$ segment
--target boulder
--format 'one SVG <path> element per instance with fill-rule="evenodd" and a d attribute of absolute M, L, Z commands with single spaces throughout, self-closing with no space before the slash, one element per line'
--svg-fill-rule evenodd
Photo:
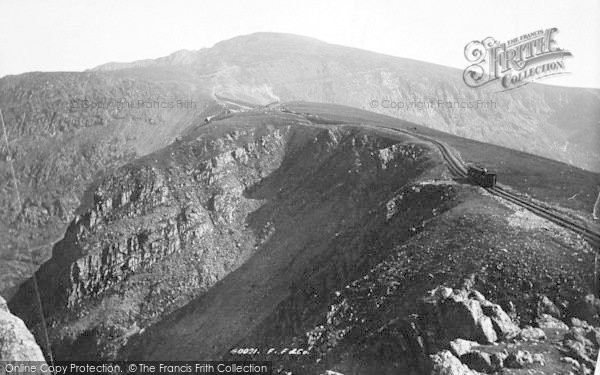
<path fill-rule="evenodd" d="M 485 315 L 489 317 L 493 325 L 494 330 L 499 338 L 511 338 L 515 336 L 519 333 L 520 329 L 512 320 L 508 315 L 499 305 L 492 303 L 488 301 L 482 301 L 481 304 L 482 310 Z"/>
<path fill-rule="evenodd" d="M 518 338 L 522 340 L 529 341 L 535 341 L 544 340 L 546 339 L 546 335 L 545 333 L 542 329 L 538 328 L 530 327 L 526 327 L 519 332 Z"/>
<path fill-rule="evenodd" d="M 440 352 L 430 355 L 430 357 L 432 364 L 432 368 L 431 375 L 474 375 L 478 374 L 465 365 L 448 350 L 445 350 Z"/>
<path fill-rule="evenodd" d="M 562 330 L 566 331 L 570 328 L 563 322 L 548 314 L 541 314 L 541 315 L 537 320 L 538 325 L 542 329 Z"/>
<path fill-rule="evenodd" d="M 491 344 L 497 341 L 498 337 L 495 330 L 494 331 L 493 325 L 491 319 L 486 316 L 484 316 L 479 319 L 479 324 L 481 331 L 479 341 L 485 344 Z"/>
<path fill-rule="evenodd" d="M 479 342 L 485 344 L 493 343 L 498 339 L 492 323 L 491 319 L 484 314 L 481 308 L 480 302 L 476 299 L 469 298 L 466 292 L 461 290 L 453 290 L 449 288 L 439 287 L 429 293 L 431 295 L 423 299 L 423 305 L 424 315 L 427 319 L 436 321 L 438 327 L 448 339 L 462 338 Z"/>
<path fill-rule="evenodd" d="M 570 319 L 571 325 L 571 326 L 576 327 L 587 327 L 588 325 L 586 321 L 574 317 Z"/>
<path fill-rule="evenodd" d="M 468 340 L 461 339 L 452 340 L 449 344 L 451 352 L 456 356 L 459 357 L 471 351 L 472 348 L 479 345 L 477 342 Z"/>
<path fill-rule="evenodd" d="M 484 315 L 479 302 L 472 299 L 463 299 L 454 295 L 445 300 L 441 305 L 442 316 L 444 317 L 447 332 L 449 332 L 451 337 L 462 337 L 485 344 L 493 343 L 498 339 L 490 318 Z"/>
<path fill-rule="evenodd" d="M 562 316 L 561 310 L 545 295 L 540 295 L 537 304 L 538 315 L 546 314 L 551 316 L 555 318 L 561 318 Z"/>

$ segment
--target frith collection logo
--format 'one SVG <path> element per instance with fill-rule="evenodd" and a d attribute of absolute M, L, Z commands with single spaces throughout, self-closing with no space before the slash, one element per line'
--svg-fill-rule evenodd
<path fill-rule="evenodd" d="M 464 52 L 467 60 L 473 64 L 465 69 L 463 73 L 464 82 L 471 87 L 479 87 L 498 80 L 503 91 L 513 89 L 534 81 L 554 75 L 568 73 L 565 69 L 564 59 L 573 55 L 569 51 L 559 48 L 554 38 L 558 31 L 557 27 L 544 30 L 539 30 L 521 36 L 502 43 L 491 37 L 486 38 L 481 41 L 473 41 L 466 45 Z"/>

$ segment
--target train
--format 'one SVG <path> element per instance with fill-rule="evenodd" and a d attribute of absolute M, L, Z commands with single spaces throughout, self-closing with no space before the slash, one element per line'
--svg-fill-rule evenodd
<path fill-rule="evenodd" d="M 497 177 L 496 173 L 489 172 L 486 168 L 481 166 L 475 165 L 468 165 L 468 175 L 471 181 L 483 187 L 490 188 L 495 186 L 497 181 Z"/>

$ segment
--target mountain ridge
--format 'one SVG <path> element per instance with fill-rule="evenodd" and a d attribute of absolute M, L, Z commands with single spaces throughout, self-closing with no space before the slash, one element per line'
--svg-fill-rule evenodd
<path fill-rule="evenodd" d="M 185 51 L 186 59 L 175 59 L 176 53 L 153 60 L 145 60 L 94 68 L 101 71 L 128 72 L 139 69 L 151 75 L 153 69 L 179 69 L 189 72 L 191 79 L 214 87 L 213 92 L 230 97 L 243 96 L 252 97 L 252 91 L 261 85 L 283 101 L 297 100 L 316 101 L 348 105 L 390 115 L 462 136 L 514 148 L 574 164 L 591 170 L 600 170 L 599 156 L 594 147 L 600 140 L 600 133 L 597 128 L 600 120 L 600 89 L 564 87 L 541 83 L 532 83 L 510 92 L 499 92 L 490 85 L 475 89 L 467 87 L 462 80 L 462 71 L 456 68 L 342 46 L 292 34 L 256 33 L 230 39 L 197 51 Z M 476 104 L 477 100 L 489 100 L 494 108 L 461 109 L 452 107 L 455 102 Z M 383 108 L 381 102 L 385 99 L 394 102 L 397 108 Z M 371 100 L 379 100 L 377 107 L 370 106 Z M 523 137 L 533 138 L 533 142 L 524 142 Z M 256 104 L 265 104 L 264 100 L 257 98 Z M 537 118 L 526 114 L 537 113 Z"/>
<path fill-rule="evenodd" d="M 555 202 L 574 214 L 593 204 L 597 174 L 547 159 L 446 134 L 415 124 L 345 106 L 295 102 L 244 111 L 194 128 L 177 141 L 111 172 L 93 190 L 93 204 L 72 221 L 64 238 L 54 248 L 53 257 L 36 272 L 56 359 L 188 359 L 194 355 L 217 360 L 236 345 L 274 347 L 305 347 L 324 326 L 342 325 L 321 338 L 328 341 L 318 350 L 327 353 L 330 340 L 343 354 L 345 342 L 363 356 L 373 355 L 344 326 L 351 323 L 353 331 L 382 345 L 394 342 L 379 336 L 377 323 L 363 325 L 346 306 L 366 299 L 364 316 L 392 320 L 413 308 L 413 300 L 436 284 L 458 285 L 470 276 L 484 294 L 516 310 L 525 325 L 535 320 L 536 294 L 523 295 L 522 286 L 572 305 L 589 290 L 593 251 L 580 237 L 486 193 L 484 189 L 451 176 L 435 146 L 409 134 L 389 131 L 385 127 L 426 135 L 451 145 L 468 163 L 482 163 L 499 171 L 502 182 L 517 190 L 530 186 L 533 198 Z M 39 318 L 30 308 L 34 290 L 31 279 L 11 298 L 10 307 L 40 336 Z M 376 284 L 376 295 L 354 282 Z M 569 201 L 573 189 L 583 188 L 585 193 Z M 384 360 L 372 365 L 386 368 L 396 365 Z M 350 287 L 357 300 L 343 301 Z M 378 298 L 388 300 L 385 311 L 379 310 Z M 557 174 L 530 173 L 544 168 Z M 396 347 L 403 362 L 411 358 Z M 308 366 L 322 366 L 308 358 Z M 329 319 L 339 313 L 343 320 Z"/>

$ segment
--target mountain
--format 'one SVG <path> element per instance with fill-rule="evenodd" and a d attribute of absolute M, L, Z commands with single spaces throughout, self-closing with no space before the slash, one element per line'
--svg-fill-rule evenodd
<path fill-rule="evenodd" d="M 126 63 L 108 63 L 86 72 L 32 73 L 0 78 L 0 107 L 6 124 L 10 147 L 0 146 L 0 188 L 3 198 L 0 202 L 0 239 L 3 244 L 0 253 L 0 293 L 8 297 L 19 283 L 50 255 L 51 248 L 63 235 L 79 206 L 88 207 L 93 186 L 109 171 L 167 145 L 190 128 L 203 123 L 205 118 L 234 110 L 281 101 L 302 100 L 343 104 L 379 112 L 464 137 L 532 153 L 595 171 L 600 170 L 598 146 L 600 139 L 600 96 L 598 90 L 557 87 L 535 84 L 507 92 L 495 93 L 492 88 L 470 89 L 462 81 L 461 70 L 325 43 L 314 39 L 287 34 L 258 33 L 231 39 L 197 51 L 183 50 L 162 58 Z M 442 102 L 492 100 L 495 105 L 489 108 L 453 109 L 437 103 Z M 19 206 L 16 200 L 9 164 L 11 160 L 14 164 L 22 200 Z M 413 103 L 409 109 L 381 108 L 385 99 L 397 102 Z M 376 109 L 369 105 L 374 99 L 379 104 Z"/>
<path fill-rule="evenodd" d="M 314 39 L 288 34 L 258 33 L 218 43 L 213 48 L 196 51 L 180 51 L 166 57 L 129 63 L 112 63 L 99 66 L 95 71 L 113 71 L 139 69 L 149 73 L 158 68 L 175 68 L 187 71 L 197 80 L 223 96 L 263 104 L 276 98 L 283 101 L 302 100 L 342 104 L 370 110 L 397 117 L 457 135 L 524 151 L 562 161 L 591 170 L 600 171 L 598 150 L 600 114 L 600 90 L 594 89 L 568 88 L 537 84 L 530 84 L 517 90 L 501 92 L 490 86 L 472 90 L 463 83 L 461 70 L 413 60 L 383 55 L 357 49 L 328 44 Z M 476 102 L 482 100 L 480 108 L 447 108 L 457 102 Z M 411 108 L 382 108 L 384 98 Z M 370 102 L 375 99 L 379 101 L 377 108 L 372 108 Z"/>
<path fill-rule="evenodd" d="M 418 355 L 401 340 L 411 332 L 404 324 L 417 310 L 419 298 L 438 285 L 474 288 L 512 313 L 519 325 L 535 324 L 542 295 L 575 318 L 584 313 L 576 308 L 591 288 L 588 276 L 593 274 L 594 249 L 579 236 L 467 182 L 453 179 L 435 145 L 420 136 L 433 137 L 449 145 L 468 163 L 483 164 L 498 171 L 502 183 L 515 192 L 560 209 L 566 216 L 589 220 L 600 175 L 556 161 L 455 136 L 404 121 L 345 106 L 298 102 L 267 106 L 241 112 L 190 129 L 175 142 L 109 172 L 90 190 L 90 203 L 72 220 L 64 236 L 53 248 L 53 255 L 36 273 L 54 359 L 215 359 L 229 357 L 231 348 L 310 348 L 312 355 L 299 362 L 286 356 L 271 358 L 283 368 L 302 366 L 304 373 L 320 373 L 336 366 L 350 373 L 414 373 Z M 20 287 L 8 304 L 12 311 L 24 320 L 38 338 L 43 328 L 34 308 L 36 293 L 32 278 Z"/>
<path fill-rule="evenodd" d="M 223 357 L 234 345 L 308 346 L 320 341 L 322 363 L 355 365 L 347 353 L 356 353 L 356 362 L 371 357 L 377 370 L 396 371 L 385 357 L 373 356 L 365 347 L 380 348 L 382 325 L 415 312 L 415 299 L 441 284 L 461 288 L 465 278 L 472 278 L 478 289 L 508 310 L 511 305 L 521 324 L 534 324 L 542 293 L 570 316 L 587 316 L 574 308 L 590 290 L 588 275 L 593 274 L 593 250 L 579 237 L 466 183 L 452 180 L 437 149 L 421 138 L 384 129 L 390 127 L 430 136 L 451 145 L 467 162 L 481 164 L 497 171 L 500 180 L 526 198 L 536 200 L 579 222 L 589 222 L 597 194 L 600 91 L 533 84 L 500 94 L 489 87 L 473 90 L 463 84 L 461 70 L 354 49 L 288 34 L 259 33 L 232 39 L 198 51 L 180 51 L 161 59 L 106 64 L 85 72 L 31 73 L 0 78 L 0 104 L 10 146 L 0 145 L 0 292 L 43 345 L 32 274 L 36 271 L 51 342 L 57 358 L 97 359 L 128 358 Z M 455 109 L 437 102 L 493 101 L 492 107 Z M 412 104 L 409 109 L 382 109 L 383 99 Z M 11 172 L 15 170 L 21 200 L 17 200 Z M 411 358 L 405 352 L 391 351 L 394 357 Z M 311 372 L 324 369 L 309 361 Z M 350 333 L 375 341 L 356 340 Z M 191 327 L 202 335 L 187 334 Z"/>

